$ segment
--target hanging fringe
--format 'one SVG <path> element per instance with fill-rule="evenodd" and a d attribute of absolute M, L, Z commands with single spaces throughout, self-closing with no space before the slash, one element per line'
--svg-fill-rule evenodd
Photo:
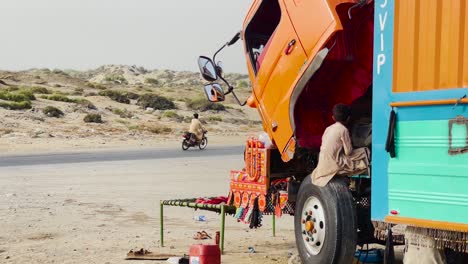
<path fill-rule="evenodd" d="M 432 229 L 413 227 L 408 226 L 405 233 L 405 240 L 406 242 L 416 246 L 430 248 L 436 248 L 442 250 L 446 248 L 452 249 L 457 252 L 464 252 L 468 253 L 468 233 L 459 232 L 455 231 L 451 231 Z"/>
<path fill-rule="evenodd" d="M 414 245 L 419 247 L 443 249 L 448 248 L 458 252 L 463 252 L 468 253 L 468 233 L 453 231 L 442 230 L 399 225 L 393 225 L 388 223 L 377 221 L 372 221 L 375 229 L 374 234 L 375 238 L 385 241 L 387 237 L 387 228 L 392 228 L 393 232 L 393 241 L 396 243 L 402 243 Z"/>

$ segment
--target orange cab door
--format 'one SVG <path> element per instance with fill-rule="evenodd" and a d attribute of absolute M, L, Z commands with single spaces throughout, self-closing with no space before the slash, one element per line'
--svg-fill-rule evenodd
<path fill-rule="evenodd" d="M 324 40 L 330 36 L 330 34 L 337 30 L 337 26 L 341 27 L 338 16 L 336 13 L 336 5 L 342 2 L 347 2 L 342 0 L 284 0 L 291 20 L 297 33 L 300 37 L 301 44 L 309 57 L 313 57 L 314 53 L 321 47 L 316 44 L 323 44 Z"/>
<path fill-rule="evenodd" d="M 264 50 L 265 54 L 262 54 L 262 61 L 255 78 L 255 93 L 259 102 L 259 107 L 265 123 L 264 127 L 274 140 L 281 153 L 293 134 L 289 116 L 289 110 L 290 92 L 301 68 L 307 60 L 307 56 L 301 45 L 297 35 L 287 13 L 285 4 L 282 0 L 278 0 L 281 7 L 281 18 L 279 23 Z"/>

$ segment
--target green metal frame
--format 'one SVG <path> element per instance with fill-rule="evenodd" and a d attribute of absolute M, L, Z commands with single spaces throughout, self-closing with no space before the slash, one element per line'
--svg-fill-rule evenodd
<path fill-rule="evenodd" d="M 195 203 L 196 199 L 180 199 L 178 200 L 161 200 L 160 203 L 160 246 L 164 248 L 164 206 L 170 206 L 185 207 L 216 212 L 221 214 L 220 246 L 221 253 L 225 252 L 224 251 L 225 225 L 225 218 L 226 214 L 235 214 L 237 207 L 224 204 L 209 204 Z M 277 236 L 276 235 L 275 215 L 273 213 L 272 218 L 272 227 L 273 237 Z"/>

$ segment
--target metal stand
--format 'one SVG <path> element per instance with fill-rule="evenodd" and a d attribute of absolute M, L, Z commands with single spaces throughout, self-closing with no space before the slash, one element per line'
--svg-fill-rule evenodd
<path fill-rule="evenodd" d="M 231 213 L 231 214 L 235 213 L 236 208 L 234 206 L 230 206 L 223 204 L 214 205 L 212 204 L 207 204 L 195 203 L 195 199 L 187 199 L 185 200 L 166 200 L 160 201 L 160 246 L 164 248 L 164 219 L 163 221 L 164 214 L 163 209 L 164 205 L 169 206 L 175 206 L 192 208 L 197 209 L 206 210 L 220 213 L 221 215 L 220 243 L 220 250 L 222 254 L 224 250 L 225 226 L 225 217 L 226 213 Z"/>
<path fill-rule="evenodd" d="M 276 217 L 274 213 L 272 215 L 272 229 L 273 237 L 277 236 L 276 235 Z"/>

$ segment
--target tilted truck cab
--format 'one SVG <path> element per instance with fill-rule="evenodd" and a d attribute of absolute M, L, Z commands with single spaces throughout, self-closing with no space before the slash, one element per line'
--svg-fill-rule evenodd
<path fill-rule="evenodd" d="M 246 145 L 246 169 L 240 173 L 248 176 L 231 178 L 231 192 L 237 207 L 246 206 L 256 198 L 267 203 L 287 192 L 289 201 L 288 213 L 294 213 L 296 242 L 303 263 L 350 263 L 357 244 L 384 243 L 389 239 L 386 235 L 393 225 L 398 224 L 412 226 L 433 237 L 438 248 L 466 252 L 468 248 L 468 73 L 468 5 L 463 1 L 327 0 L 255 0 L 248 12 L 241 33 L 253 95 L 245 102 L 250 106 L 258 109 L 264 128 L 275 147 L 258 156 L 252 141 Z M 345 177 L 337 176 L 325 188 L 313 185 L 309 175 L 316 165 L 323 132 L 332 123 L 331 110 L 336 103 L 349 104 L 352 110 L 352 124 L 348 127 L 355 147 L 368 146 L 372 152 L 370 173 Z M 225 93 L 221 86 L 210 84 L 205 87 L 206 94 L 228 94 L 235 90 L 223 77 L 219 68 L 206 56 L 200 66 L 206 80 L 213 82 L 221 79 L 229 88 Z M 264 177 L 248 177 L 254 172 L 251 165 L 257 159 L 266 166 Z M 277 195 L 279 183 L 287 182 L 288 187 Z M 292 188 L 299 181 L 300 188 Z"/>

